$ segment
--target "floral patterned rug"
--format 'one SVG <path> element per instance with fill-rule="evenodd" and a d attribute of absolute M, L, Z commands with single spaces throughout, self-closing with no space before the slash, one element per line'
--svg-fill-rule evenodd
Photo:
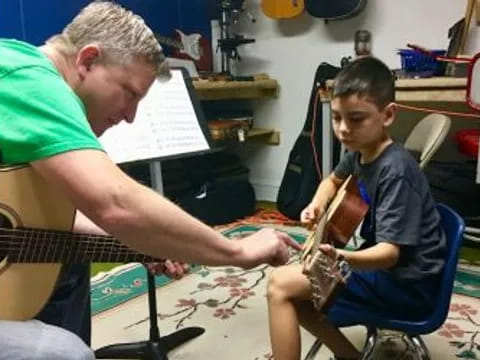
<path fill-rule="evenodd" d="M 269 342 L 265 292 L 265 282 L 271 267 L 263 266 L 248 270 L 231 267 L 210 267 L 198 266 L 187 276 L 180 280 L 171 281 L 163 277 L 157 277 L 158 318 L 161 335 L 166 335 L 176 330 L 192 326 L 200 326 L 206 329 L 204 334 L 169 352 L 169 359 L 246 359 L 251 360 L 272 359 Z M 144 267 L 137 264 L 128 264 L 97 276 L 92 282 L 93 334 L 93 344 L 95 348 L 114 343 L 147 340 L 149 332 L 149 321 Z M 480 274 L 478 267 L 461 265 L 458 277 L 447 320 L 441 328 L 434 333 L 424 337 L 433 359 L 480 359 L 480 313 L 479 285 Z M 411 353 L 412 346 L 402 334 L 382 331 L 381 340 L 375 351 L 375 359 L 412 360 L 416 358 Z M 359 349 L 363 344 L 366 331 L 361 327 L 345 328 L 345 332 Z M 258 226 L 244 225 L 225 231 L 229 237 L 240 237 L 257 230 Z M 306 331 L 302 335 L 304 356 L 314 340 Z M 303 229 L 290 227 L 290 232 L 300 243 L 306 237 Z M 317 356 L 318 359 L 328 359 L 330 355 L 328 349 L 322 348 Z M 298 254 L 292 254 L 291 262 L 298 261 Z"/>

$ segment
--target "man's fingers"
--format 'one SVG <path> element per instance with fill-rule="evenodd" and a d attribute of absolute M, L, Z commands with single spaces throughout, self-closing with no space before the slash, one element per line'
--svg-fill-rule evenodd
<path fill-rule="evenodd" d="M 276 233 L 283 242 L 294 249 L 299 250 L 299 251 L 302 250 L 302 246 L 287 234 L 285 232 L 277 231 L 276 232 Z"/>

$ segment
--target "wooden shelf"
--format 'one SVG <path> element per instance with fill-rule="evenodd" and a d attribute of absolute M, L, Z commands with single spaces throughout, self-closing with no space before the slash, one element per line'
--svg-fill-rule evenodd
<path fill-rule="evenodd" d="M 269 145 L 280 145 L 280 132 L 272 129 L 252 128 L 247 131 L 245 136 L 244 141 L 240 141 L 237 136 L 233 136 L 223 139 L 213 140 L 216 146 L 221 146 L 237 144 L 243 144 L 249 142 L 254 142 Z"/>
<path fill-rule="evenodd" d="M 467 78 L 442 77 L 432 77 L 434 78 L 400 79 L 395 82 L 396 91 L 395 96 L 397 102 L 457 102 L 464 103 L 466 100 L 466 90 Z M 320 95 L 322 101 L 326 102 L 330 101 L 330 94 L 329 90 L 333 81 L 327 81 L 327 90 Z"/>
<path fill-rule="evenodd" d="M 278 81 L 271 79 L 260 79 L 262 80 L 246 81 L 220 81 L 198 80 L 193 81 L 193 85 L 200 100 L 217 100 L 240 99 L 256 99 L 277 97 L 279 89 Z"/>
<path fill-rule="evenodd" d="M 280 132 L 272 129 L 252 128 L 247 133 L 247 137 L 248 141 L 255 141 L 271 145 L 279 145 L 280 143 Z"/>

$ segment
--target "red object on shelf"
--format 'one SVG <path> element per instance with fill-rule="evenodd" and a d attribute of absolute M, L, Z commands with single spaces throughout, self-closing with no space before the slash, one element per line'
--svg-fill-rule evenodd
<path fill-rule="evenodd" d="M 465 129 L 457 132 L 455 135 L 459 151 L 463 154 L 472 157 L 477 158 L 479 145 L 480 131 L 479 129 Z"/>

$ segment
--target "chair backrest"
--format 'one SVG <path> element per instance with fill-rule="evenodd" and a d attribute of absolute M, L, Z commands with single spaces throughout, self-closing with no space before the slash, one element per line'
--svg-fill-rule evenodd
<path fill-rule="evenodd" d="M 449 131 L 451 122 L 450 118 L 442 114 L 432 113 L 420 120 L 413 129 L 405 142 L 404 146 L 406 149 L 420 154 L 419 163 L 420 168 L 424 168 L 443 142 Z"/>
<path fill-rule="evenodd" d="M 438 204 L 437 207 L 441 217 L 441 223 L 446 235 L 447 243 L 447 257 L 441 281 L 441 288 L 439 298 L 433 313 L 429 320 L 422 324 L 426 329 L 420 333 L 425 333 L 433 331 L 441 326 L 447 317 L 449 308 L 458 261 L 459 251 L 462 244 L 464 228 L 465 228 L 464 220 L 451 208 L 443 204 Z"/>

